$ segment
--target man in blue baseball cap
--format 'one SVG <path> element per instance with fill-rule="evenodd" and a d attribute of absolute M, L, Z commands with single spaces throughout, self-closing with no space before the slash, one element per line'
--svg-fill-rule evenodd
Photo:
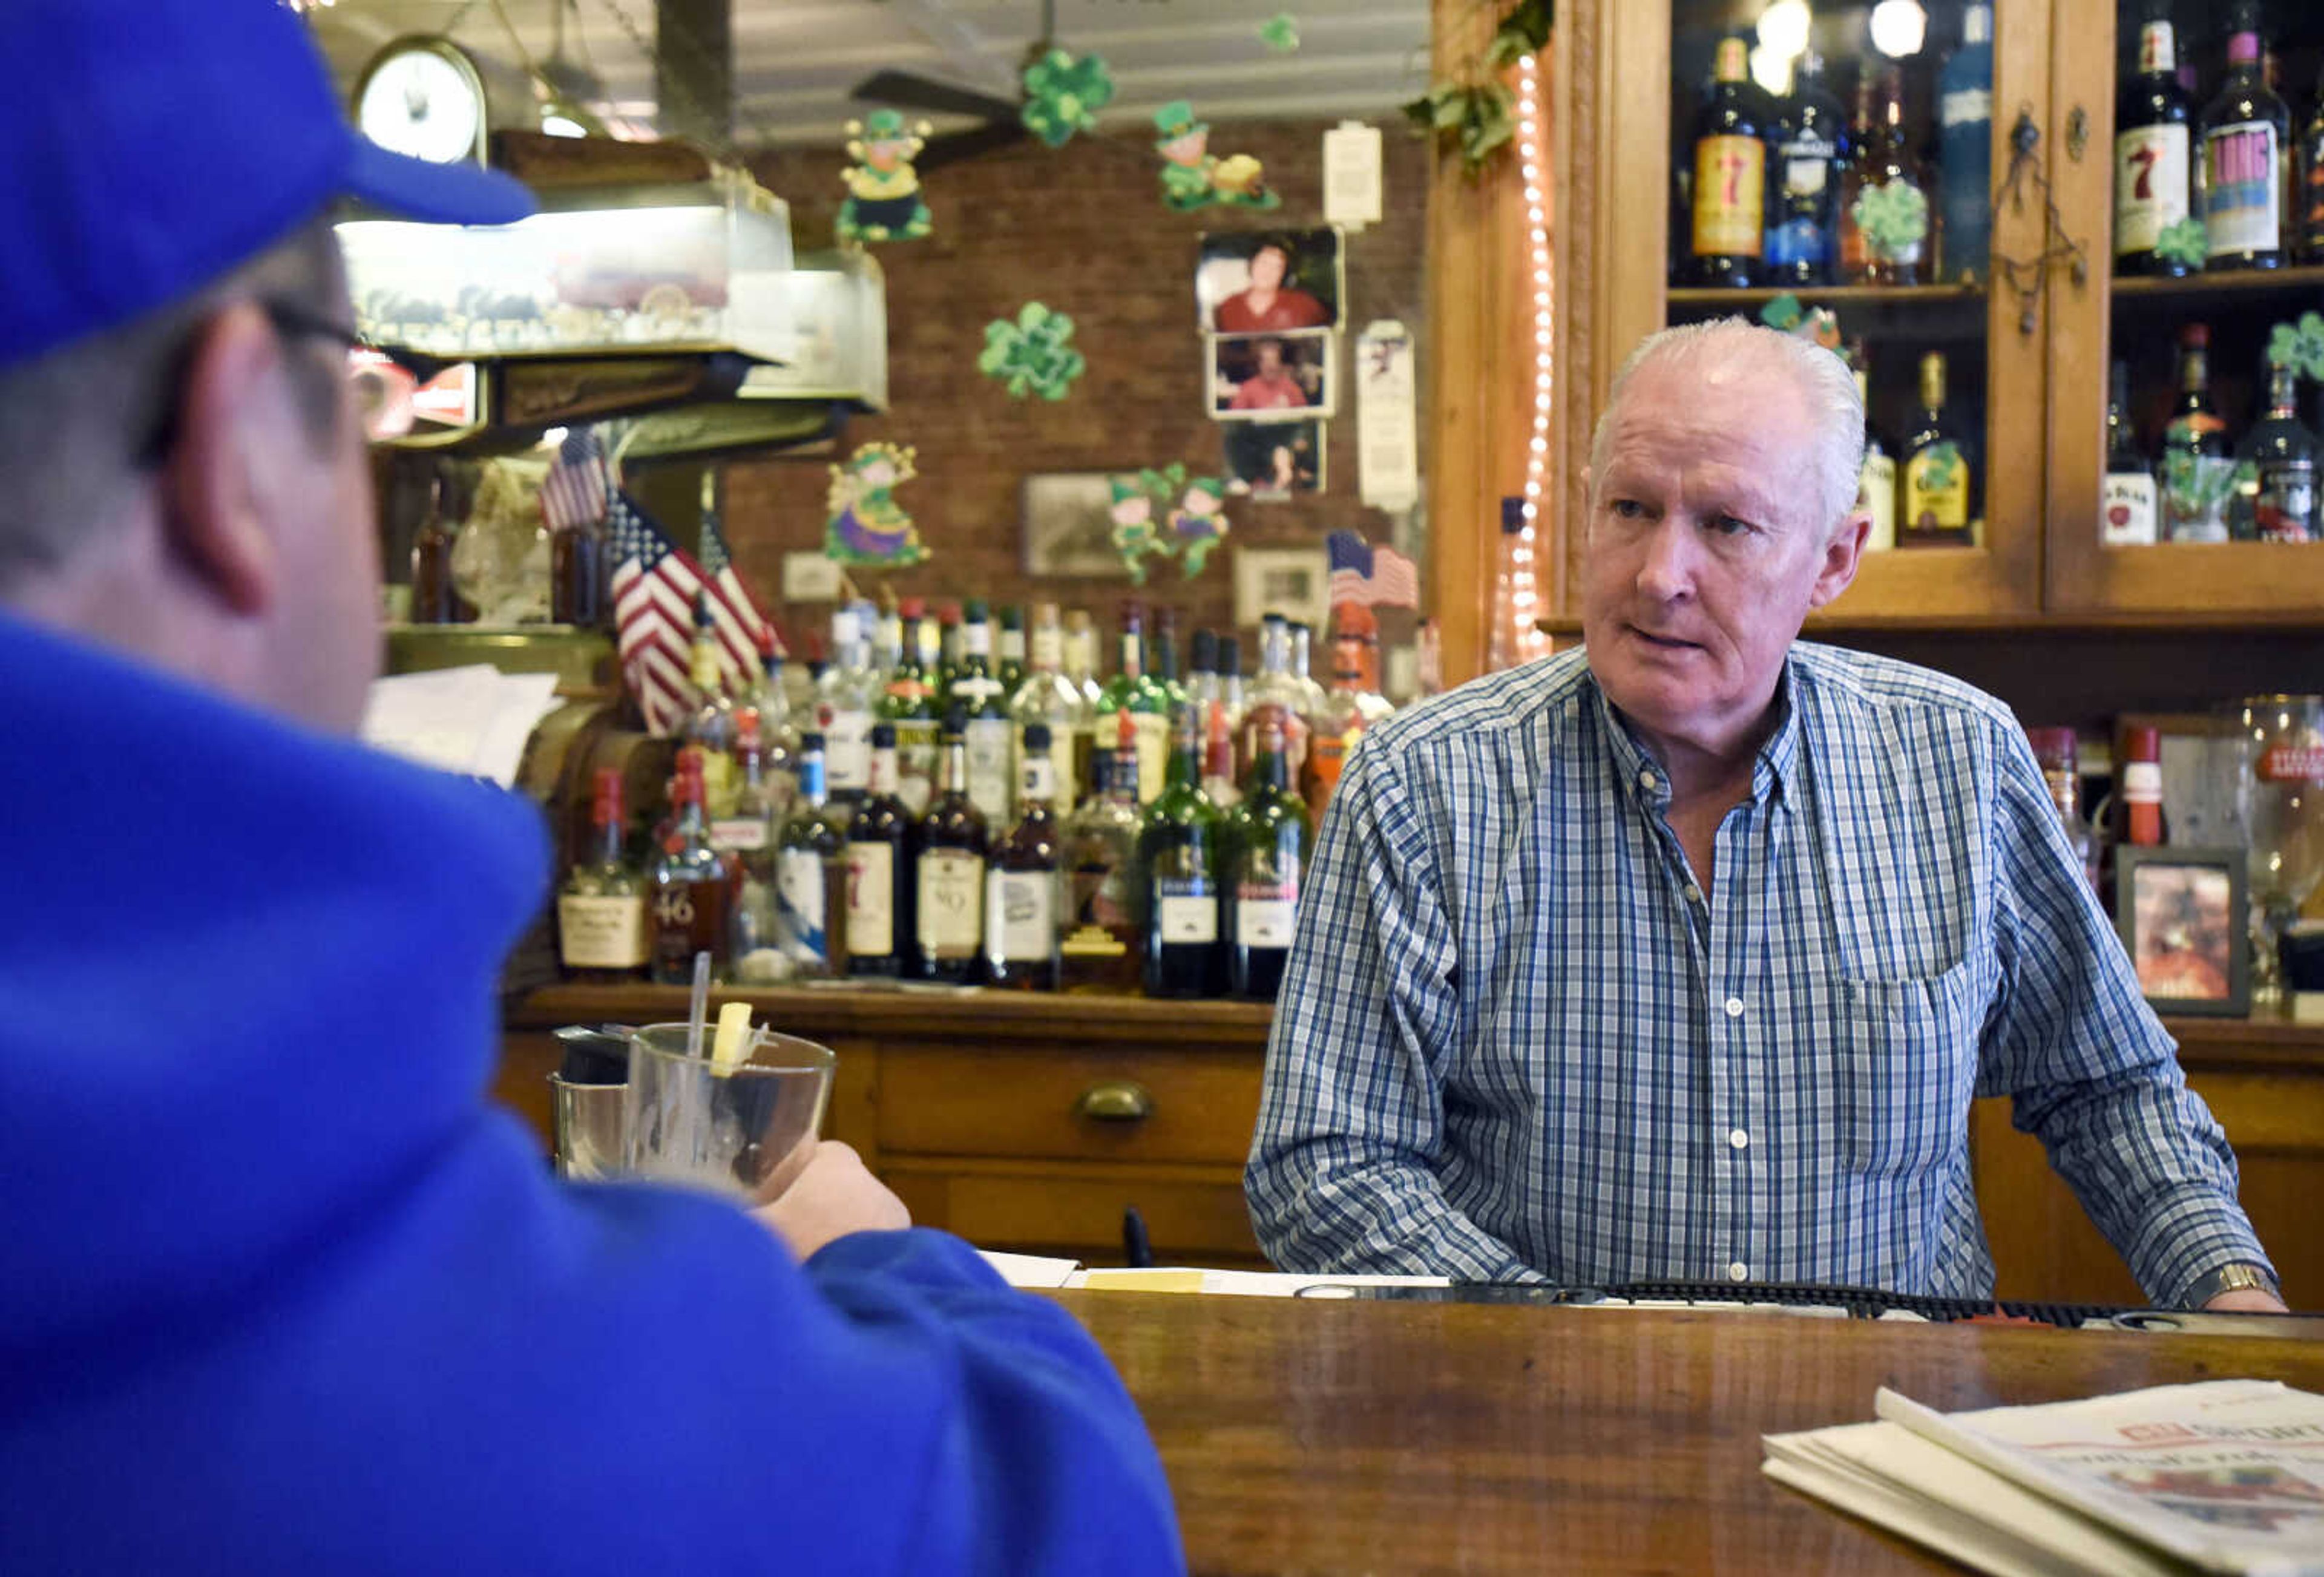
<path fill-rule="evenodd" d="M 552 1184 L 520 1127 L 488 1103 L 499 959 L 544 898 L 548 871 L 539 814 L 520 798 L 374 753 L 351 740 L 377 659 L 377 547 L 362 435 L 345 375 L 351 315 L 327 208 L 344 196 L 422 220 L 503 224 L 530 210 L 524 189 L 499 175 L 394 159 L 349 131 L 303 23 L 274 0 L 13 0 L 8 45 L 29 61 L 0 110 L 0 1571 L 495 1572 L 546 1563 L 562 1571 L 1176 1572 L 1183 1559 L 1154 1447 L 1099 1351 L 1058 1307 L 1011 1291 L 957 1240 L 919 1230 L 845 1146 L 825 1145 L 760 1220 L 705 1195 Z"/>

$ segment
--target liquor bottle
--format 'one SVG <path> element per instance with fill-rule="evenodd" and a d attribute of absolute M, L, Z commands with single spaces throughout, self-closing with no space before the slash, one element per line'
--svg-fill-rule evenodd
<path fill-rule="evenodd" d="M 1027 637 L 1024 609 L 1017 604 L 1006 604 L 999 612 L 998 659 L 997 676 L 1001 685 L 1004 696 L 1013 696 L 1027 678 Z"/>
<path fill-rule="evenodd" d="M 1863 241 L 1862 283 L 1906 287 L 1923 283 L 1934 272 L 1930 231 L 1932 210 L 1926 177 L 1906 142 L 1902 69 L 1891 63 L 1878 73 L 1874 124 L 1858 154 L 1858 173 L 1850 214 Z"/>
<path fill-rule="evenodd" d="M 1740 35 L 1729 35 L 1717 45 L 1712 79 L 1695 117 L 1692 198 L 1691 275 L 1697 285 L 1748 288 L 1755 283 L 1764 244 L 1766 148 L 1748 65 L 1748 45 Z"/>
<path fill-rule="evenodd" d="M 2120 740 L 2114 791 L 2109 799 L 2100 857 L 2101 905 L 2108 915 L 2116 914 L 2116 852 L 2121 846 L 2153 847 L 2167 842 L 2168 824 L 2163 801 L 2160 732 L 2155 726 L 2141 725 L 2125 728 Z"/>
<path fill-rule="evenodd" d="M 1242 650 L 1239 636 L 1231 631 L 1219 635 L 1217 645 L 1219 698 L 1223 706 L 1230 732 L 1238 732 L 1247 702 L 1243 676 Z"/>
<path fill-rule="evenodd" d="M 1151 997 L 1211 997 L 1223 994 L 1226 973 L 1221 938 L 1221 816 L 1200 788 L 1199 746 L 1191 713 L 1183 710 L 1174 721 L 1166 788 L 1146 809 L 1138 843 L 1138 870 L 1148 915 L 1143 985 Z"/>
<path fill-rule="evenodd" d="M 2178 81 L 2175 31 L 2163 5 L 2156 6 L 2141 26 L 2137 72 L 2125 78 L 2118 96 L 2115 159 L 2115 269 L 2118 274 L 2181 277 L 2190 270 L 2188 263 L 2159 247 L 2164 232 L 2191 215 L 2190 106 Z"/>
<path fill-rule="evenodd" d="M 681 748 L 671 788 L 672 822 L 649 871 L 652 902 L 652 977 L 657 983 L 689 983 L 697 954 L 710 952 L 715 965 L 723 965 L 729 954 L 733 881 L 730 864 L 709 843 L 703 775 L 703 753 L 696 746 Z"/>
<path fill-rule="evenodd" d="M 924 646 L 922 659 L 935 698 L 936 715 L 939 722 L 951 705 L 951 687 L 959 674 L 964 649 L 964 605 L 960 603 L 948 600 L 939 604 L 934 613 L 936 633 L 933 659 Z"/>
<path fill-rule="evenodd" d="M 1371 621 L 1363 609 L 1342 608 L 1342 634 L 1334 643 L 1333 687 L 1313 720 L 1313 733 L 1301 788 L 1310 815 L 1320 826 L 1328 802 L 1342 774 L 1347 759 L 1364 733 L 1392 712 L 1391 705 L 1377 690 L 1367 667 L 1368 656 L 1361 631 Z"/>
<path fill-rule="evenodd" d="M 650 955 L 646 885 L 642 872 L 624 855 L 626 825 L 621 770 L 603 767 L 595 773 L 592 811 L 593 845 L 572 867 L 559 889 L 558 909 L 560 963 L 573 980 L 605 983 L 642 978 Z"/>
<path fill-rule="evenodd" d="M 2157 540 L 2158 495 L 2153 466 L 2139 445 L 2129 414 L 2127 363 L 2116 360 L 2110 368 L 2110 393 L 2107 420 L 2107 446 L 2100 526 L 2101 544 L 2107 546 L 2151 545 Z"/>
<path fill-rule="evenodd" d="M 1925 353 L 1920 364 L 1920 395 L 1923 409 L 1918 426 L 1906 440 L 1898 538 L 1904 545 L 1970 545 L 1974 461 L 1967 434 L 1946 412 L 1946 364 L 1942 352 Z"/>
<path fill-rule="evenodd" d="M 2231 12 L 2227 74 L 2217 95 L 2203 108 L 2200 120 L 2208 267 L 2214 269 L 2273 269 L 2284 263 L 2282 224 L 2286 200 L 2284 155 L 2288 144 L 2290 117 L 2285 102 L 2267 87 L 2261 69 L 2257 8 L 2250 0 L 2242 0 Z"/>
<path fill-rule="evenodd" d="M 689 655 L 689 682 L 696 698 L 694 708 L 678 730 L 680 742 L 701 750 L 706 814 L 715 821 L 731 814 L 738 784 L 737 765 L 733 754 L 737 727 L 734 705 L 726 694 L 716 629 L 705 595 L 696 597 L 694 613 L 694 632 Z"/>
<path fill-rule="evenodd" d="M 2233 540 L 2312 543 L 2319 539 L 2317 482 L 2318 439 L 2297 415 L 2297 373 L 2291 365 L 2271 365 L 2268 411 L 2237 447 L 2234 492 L 2230 496 L 2229 530 Z"/>
<path fill-rule="evenodd" d="M 915 927 L 912 972 L 917 978 L 965 985 L 974 979 L 981 960 L 985 864 L 990 841 L 987 822 L 969 794 L 966 720 L 959 706 L 947 712 L 939 730 L 939 777 L 934 799 L 914 829 L 912 843 Z"/>
<path fill-rule="evenodd" d="M 727 813 L 711 819 L 708 835 L 713 847 L 725 856 L 734 874 L 735 889 L 731 917 L 730 954 L 734 980 L 752 982 L 776 982 L 788 973 L 775 943 L 776 914 L 774 851 L 779 816 L 766 770 L 761 714 L 752 706 L 737 710 L 734 761 L 739 764 L 733 801 Z"/>
<path fill-rule="evenodd" d="M 1029 671 L 1010 699 L 1010 713 L 1017 734 L 1015 758 L 1020 783 L 1031 728 L 1040 725 L 1053 766 L 1052 779 L 1059 804 L 1077 804 L 1084 785 L 1088 784 L 1093 709 L 1080 686 L 1062 672 L 1063 639 L 1056 604 L 1045 602 L 1035 606 L 1029 641 Z"/>
<path fill-rule="evenodd" d="M 882 722 L 872 726 L 870 777 L 865 792 L 847 826 L 845 944 L 849 975 L 898 978 L 905 973 L 914 929 L 913 901 L 915 895 L 908 859 L 912 816 L 897 794 L 898 767 L 894 724 Z"/>
<path fill-rule="evenodd" d="M 582 629 L 599 629 L 607 623 L 613 609 L 608 585 L 607 540 L 603 521 L 567 519 L 549 530 L 550 570 L 550 622 Z"/>
<path fill-rule="evenodd" d="M 826 740 L 826 770 L 833 801 L 849 807 L 862 799 L 868 783 L 870 755 L 869 735 L 879 690 L 870 665 L 867 636 L 874 615 L 870 604 L 857 603 L 835 608 L 831 620 L 833 660 L 816 682 L 814 700 L 816 719 Z"/>
<path fill-rule="evenodd" d="M 1111 719 L 1122 713 L 1132 716 L 1139 753 L 1140 803 L 1150 803 L 1160 793 L 1169 747 L 1169 719 L 1167 697 L 1162 687 L 1145 671 L 1142 607 L 1134 601 L 1122 604 L 1120 670 L 1105 687 L 1096 708 L 1096 724 L 1102 733 L 1111 726 Z"/>
<path fill-rule="evenodd" d="M 933 797 L 936 747 L 936 690 L 934 678 L 938 664 L 936 622 L 919 598 L 906 598 L 899 607 L 899 649 L 874 715 L 893 727 L 897 743 L 899 775 L 896 794 L 914 818 L 923 814 Z"/>
<path fill-rule="evenodd" d="M 1201 785 L 1204 792 L 1222 813 L 1231 810 L 1243 798 L 1236 770 L 1235 737 L 1222 701 L 1214 698 L 1197 712 L 1204 719 L 1204 751 Z"/>
<path fill-rule="evenodd" d="M 785 656 L 778 650 L 772 627 L 761 625 L 757 640 L 761 675 L 737 707 L 756 707 L 761 716 L 762 764 L 778 828 L 786 816 L 796 789 L 799 729 L 794 720 L 794 689 Z"/>
<path fill-rule="evenodd" d="M 846 972 L 843 919 L 846 909 L 846 832 L 842 818 L 829 807 L 824 737 L 819 732 L 803 735 L 798 761 L 798 793 L 781 833 L 777 860 L 776 941 L 796 978 L 826 978 Z"/>
<path fill-rule="evenodd" d="M 1773 192 L 1766 235 L 1765 283 L 1786 287 L 1823 286 L 1837 283 L 1840 193 L 1851 149 L 1841 106 L 1825 87 L 1822 58 L 1812 49 L 1799 59 L 1794 85 L 1778 109 L 1774 136 Z"/>
<path fill-rule="evenodd" d="M 1324 693 L 1323 685 L 1314 678 L 1312 669 L 1313 628 L 1304 622 L 1293 621 L 1287 625 L 1290 640 L 1290 674 L 1304 700 L 1303 715 L 1311 717 L 1323 703 Z"/>
<path fill-rule="evenodd" d="M 1290 673 L 1291 639 L 1288 622 L 1281 614 L 1268 613 L 1262 618 L 1259 646 L 1259 671 L 1251 683 L 1238 740 L 1238 779 L 1247 781 L 1259 752 L 1259 730 L 1270 716 L 1283 733 L 1286 767 L 1292 781 L 1301 781 L 1307 756 L 1310 730 L 1306 695 Z"/>
<path fill-rule="evenodd" d="M 2094 830 L 2080 814 L 2076 733 L 2072 727 L 2034 727 L 2026 732 L 2057 810 L 2062 828 L 2093 895 L 2098 891 L 2100 872 L 2099 841 Z"/>
<path fill-rule="evenodd" d="M 2301 262 L 2324 264 L 2324 75 L 2319 75 L 2314 112 L 2301 138 L 2297 167 L 2298 183 L 2294 204 L 2296 243 Z"/>
<path fill-rule="evenodd" d="M 1167 716 L 1191 700 L 1180 670 L 1176 610 L 1167 606 L 1155 610 L 1153 632 L 1149 644 L 1148 671 L 1163 695 Z"/>
<path fill-rule="evenodd" d="M 1225 881 L 1229 908 L 1230 988 L 1236 996 L 1272 1001 L 1277 995 L 1296 930 L 1296 911 L 1312 849 L 1313 828 L 1302 799 L 1290 790 L 1281 729 L 1270 720 L 1260 729 L 1259 752 L 1247 798 L 1229 815 L 1224 838 L 1227 863 Z"/>
<path fill-rule="evenodd" d="M 1865 551 L 1886 551 L 1896 547 L 1898 469 L 1894 445 L 1880 432 L 1871 415 L 1866 353 L 1860 341 L 1856 343 L 1852 358 L 1858 393 L 1866 407 L 1865 447 L 1856 508 L 1868 515 L 1870 522 L 1865 545 Z"/>
<path fill-rule="evenodd" d="M 1852 285 L 1865 281 L 1867 266 L 1863 231 L 1857 217 L 1857 202 L 1864 188 L 1877 118 L 1877 73 L 1865 66 L 1858 73 L 1847 147 L 1848 157 L 1840 173 L 1839 216 L 1839 282 Z"/>
<path fill-rule="evenodd" d="M 2209 387 L 2209 329 L 2204 324 L 2187 324 L 2181 331 L 2179 401 L 2163 437 L 2162 470 L 2163 532 L 2167 541 L 2223 542 L 2228 540 L 2224 510 L 2233 484 L 2233 465 L 2223 422 L 2211 401 Z"/>
<path fill-rule="evenodd" d="M 1139 983 L 1145 951 L 1145 913 L 1137 871 L 1139 832 L 1138 744 L 1132 714 L 1115 714 L 1112 745 L 1094 758 L 1096 788 L 1065 824 L 1059 857 L 1065 902 L 1059 924 L 1059 978 L 1065 991 L 1134 991 Z"/>
<path fill-rule="evenodd" d="M 947 692 L 948 708 L 961 712 L 964 720 L 968 796 L 991 827 L 1006 827 L 1012 812 L 1014 731 L 1007 704 L 1008 694 L 993 669 L 991 625 L 986 604 L 973 600 L 965 605 L 961 630 L 961 656 Z"/>
<path fill-rule="evenodd" d="M 1187 703 L 1194 706 L 1198 716 L 1207 718 L 1211 704 L 1220 698 L 1222 691 L 1218 669 L 1217 637 L 1211 629 L 1198 628 L 1191 639 L 1189 664 L 1183 687 Z"/>
<path fill-rule="evenodd" d="M 1963 42 L 1944 65 L 1938 80 L 1940 190 L 1942 200 L 1941 249 L 1947 278 L 1982 284 L 1987 275 L 1991 246 L 1993 11 L 1987 0 L 1971 0 L 1963 12 Z"/>
<path fill-rule="evenodd" d="M 994 844 L 986 875 L 983 935 L 985 980 L 991 986 L 1015 990 L 1056 991 L 1058 987 L 1060 830 L 1054 810 L 1056 781 L 1049 726 L 1038 721 L 1026 725 L 1026 745 L 1017 798 L 1023 809 L 1018 822 Z"/>
<path fill-rule="evenodd" d="M 1096 676 L 1097 659 L 1097 635 L 1090 614 L 1085 610 L 1074 609 L 1065 615 L 1062 672 L 1082 690 L 1093 720 L 1102 694 L 1102 687 Z"/>

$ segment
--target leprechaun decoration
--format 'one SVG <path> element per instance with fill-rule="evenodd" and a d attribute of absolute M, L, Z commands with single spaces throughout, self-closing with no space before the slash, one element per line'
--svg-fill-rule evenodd
<path fill-rule="evenodd" d="M 1188 101 L 1179 100 L 1165 106 L 1154 116 L 1158 134 L 1155 147 L 1165 161 L 1159 173 L 1164 204 L 1175 211 L 1188 212 L 1213 204 L 1270 209 L 1280 206 L 1280 197 L 1266 187 L 1261 161 L 1245 153 L 1222 159 L 1208 152 L 1209 125 L 1196 118 Z"/>
<path fill-rule="evenodd" d="M 912 240 L 928 235 L 934 226 L 912 161 L 923 147 L 931 124 L 924 121 L 908 127 L 898 111 L 879 108 L 862 122 L 848 121 L 847 153 L 857 161 L 841 176 L 850 194 L 843 202 L 835 223 L 835 234 L 843 244 Z"/>

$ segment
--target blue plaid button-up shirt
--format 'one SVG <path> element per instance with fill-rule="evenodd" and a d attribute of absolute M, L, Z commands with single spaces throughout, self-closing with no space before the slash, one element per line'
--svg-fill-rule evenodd
<path fill-rule="evenodd" d="M 1669 781 L 1609 706 L 1578 650 L 1471 685 L 1376 728 L 1350 759 L 1323 829 L 1277 1014 L 1246 1190 L 1261 1244 L 1284 1268 L 1608 1284 L 1655 1277 L 1837 1283 L 1941 1296 L 1990 1296 L 1995 1274 L 1976 1205 L 1967 1142 L 1972 1098 L 2004 1093 L 2153 1299 L 2173 1302 L 2223 1263 L 2266 1261 L 2236 1202 L 2235 1160 L 2150 1008 L 2061 832 L 2032 753 L 2006 708 L 1974 688 L 1910 665 L 1803 642 L 1792 648 L 1778 694 L 1782 718 L 1757 759 L 1749 796 L 1717 830 L 1714 890 L 1700 891 L 1665 819 Z"/>

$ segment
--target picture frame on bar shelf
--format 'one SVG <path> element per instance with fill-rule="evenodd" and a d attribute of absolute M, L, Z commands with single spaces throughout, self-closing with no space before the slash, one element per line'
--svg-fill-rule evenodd
<path fill-rule="evenodd" d="M 2250 1006 L 2246 853 L 2241 847 L 2122 844 L 2116 849 L 2116 927 L 2147 1001 L 2160 1013 L 2190 1016 L 2245 1017 Z"/>
<path fill-rule="evenodd" d="M 1328 625 L 1330 567 L 1327 553 L 1321 548 L 1255 548 L 1238 545 L 1235 549 L 1233 570 L 1235 618 L 1238 629 L 1258 626 L 1265 614 L 1272 611 L 1322 632 Z"/>
<path fill-rule="evenodd" d="M 1021 484 L 1021 565 L 1027 576 L 1128 580 L 1128 569 L 1112 539 L 1111 472 L 1074 472 L 1027 475 Z"/>
<path fill-rule="evenodd" d="M 1222 424 L 1228 493 L 1263 502 L 1273 502 L 1320 493 L 1326 484 L 1326 423 L 1319 418 L 1290 420 L 1247 421 Z"/>
<path fill-rule="evenodd" d="M 1325 226 L 1302 230 L 1258 230 L 1205 234 L 1200 238 L 1194 283 L 1200 325 L 1206 332 L 1225 335 L 1284 332 L 1337 327 L 1344 321 L 1345 282 L 1342 236 L 1338 227 Z"/>
<path fill-rule="evenodd" d="M 1209 415 L 1220 421 L 1280 420 L 1287 416 L 1327 417 L 1334 413 L 1337 391 L 1335 335 L 1326 329 L 1297 333 L 1212 337 L 1208 342 Z"/>

